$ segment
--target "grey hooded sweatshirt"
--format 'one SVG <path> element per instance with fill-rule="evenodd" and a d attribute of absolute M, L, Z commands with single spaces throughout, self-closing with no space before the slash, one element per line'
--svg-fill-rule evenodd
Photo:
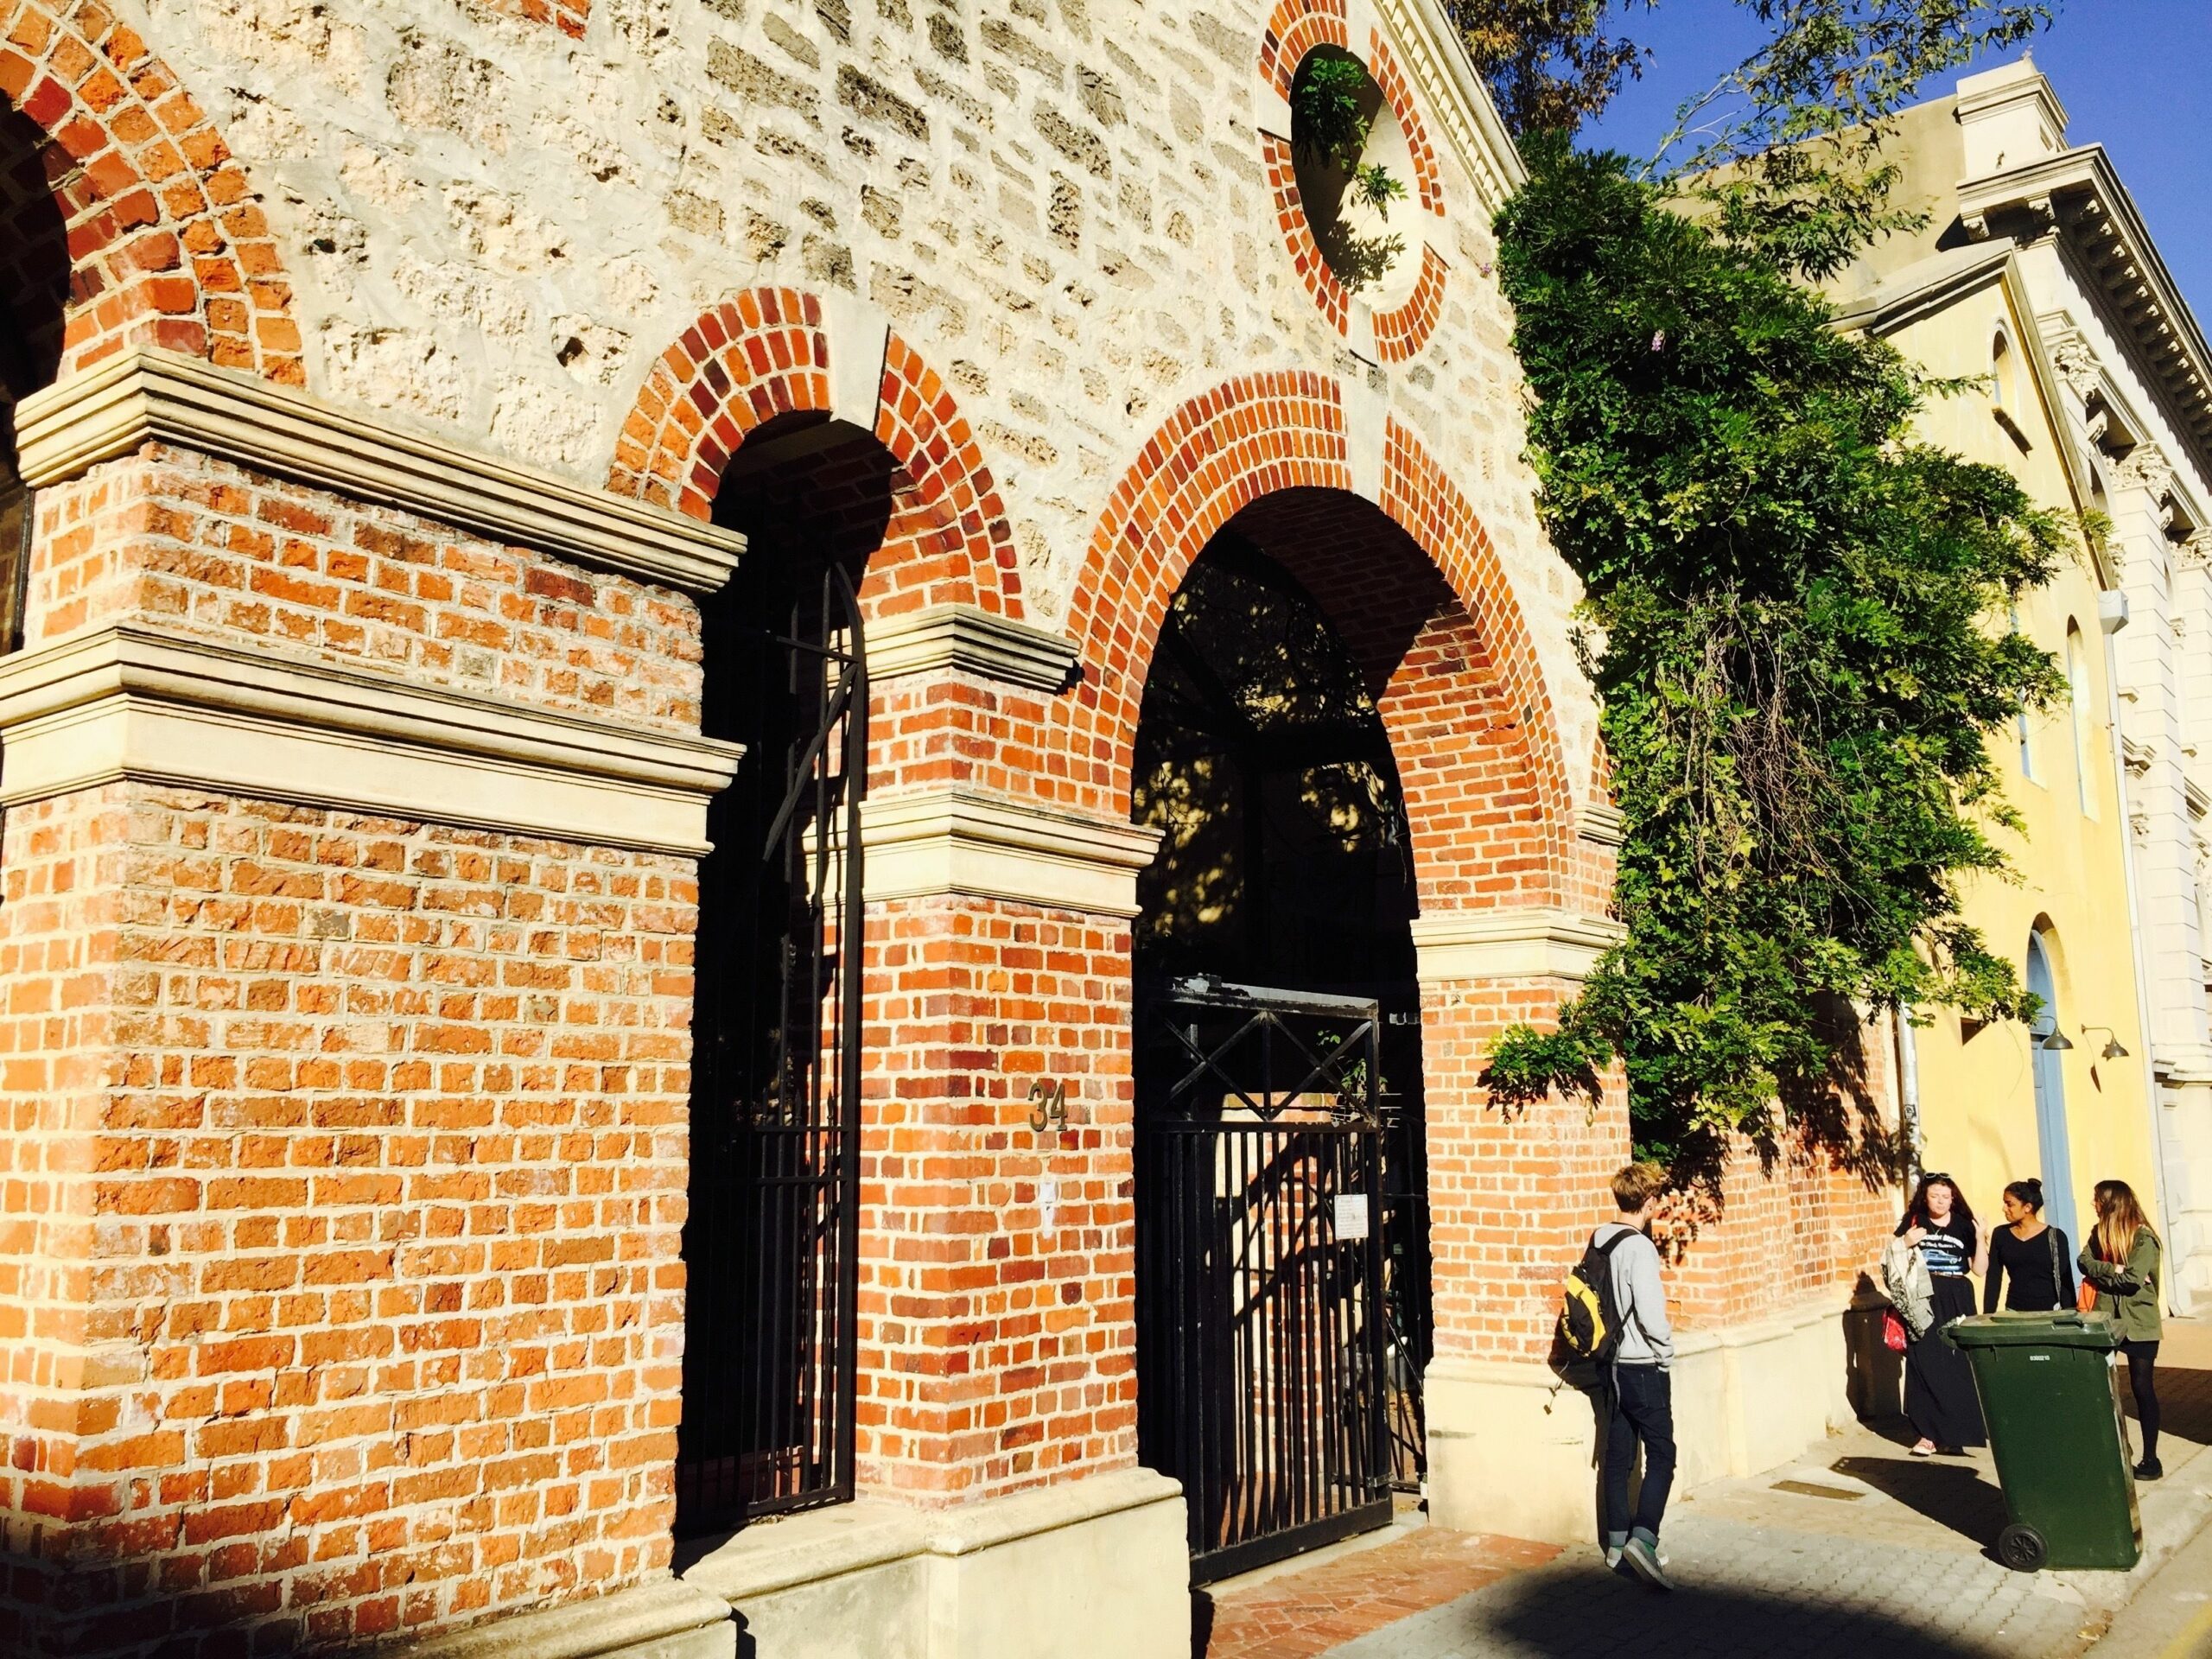
<path fill-rule="evenodd" d="M 1637 1230 L 1617 1222 L 1602 1224 L 1595 1230 L 1594 1242 L 1602 1246 L 1618 1233 L 1632 1233 L 1608 1257 L 1615 1301 L 1622 1317 L 1623 1329 L 1615 1363 L 1630 1365 L 1656 1364 L 1662 1371 L 1670 1369 L 1674 1349 L 1658 1251 L 1649 1237 Z"/>

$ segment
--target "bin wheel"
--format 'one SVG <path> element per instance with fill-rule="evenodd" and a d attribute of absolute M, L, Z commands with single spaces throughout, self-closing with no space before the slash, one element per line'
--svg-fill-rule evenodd
<path fill-rule="evenodd" d="M 2012 1524 L 2004 1529 L 1997 1541 L 1997 1554 L 2005 1565 L 2015 1571 L 2035 1572 L 2043 1568 L 2047 1558 L 2047 1544 L 2043 1535 L 2033 1527 L 2023 1524 Z"/>

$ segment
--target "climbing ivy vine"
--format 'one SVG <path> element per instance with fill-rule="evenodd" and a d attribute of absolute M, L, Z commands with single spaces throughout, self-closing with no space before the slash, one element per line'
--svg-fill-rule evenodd
<path fill-rule="evenodd" d="M 1497 216 L 1501 277 L 1517 318 L 1515 344 L 1535 398 L 1529 437 L 1550 539 L 1585 583 L 1579 649 L 1599 696 L 1613 791 L 1626 823 L 1616 897 L 1625 931 L 1548 1033 L 1522 1026 L 1506 1033 L 1489 1060 L 1493 1096 L 1510 1101 L 1580 1087 L 1617 1058 L 1625 1069 L 1637 1145 L 1694 1174 L 1732 1128 L 1770 1136 L 1793 1101 L 1827 1097 L 1852 1007 L 1951 1004 L 1981 1019 L 2020 1016 L 2025 1000 L 2013 972 L 1961 916 L 1961 885 L 2005 868 L 2005 806 L 1985 739 L 2002 725 L 2063 694 L 2053 661 L 2005 622 L 2011 600 L 2044 581 L 2080 540 L 2076 528 L 2038 510 L 2011 475 L 1917 441 L 1911 422 L 1933 387 L 1883 343 L 1836 331 L 1831 308 L 1762 239 L 1728 240 L 1726 218 L 1686 216 L 1668 185 L 1640 178 L 1622 157 L 1576 152 L 1562 137 L 1526 140 L 1530 180 Z"/>

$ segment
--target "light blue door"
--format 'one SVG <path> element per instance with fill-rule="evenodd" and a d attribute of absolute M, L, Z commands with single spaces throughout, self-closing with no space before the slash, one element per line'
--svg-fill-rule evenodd
<path fill-rule="evenodd" d="M 2082 1241 L 2076 1225 L 2061 1053 L 2043 1048 L 2041 1039 L 2060 1028 L 2055 982 L 2047 952 L 2039 936 L 2031 934 L 2027 950 L 2026 988 L 2042 1000 L 2043 1007 L 2032 1029 L 2031 1059 L 2042 1168 L 2040 1173 L 2046 1199 L 2045 1220 L 2063 1230 L 2077 1250 Z"/>

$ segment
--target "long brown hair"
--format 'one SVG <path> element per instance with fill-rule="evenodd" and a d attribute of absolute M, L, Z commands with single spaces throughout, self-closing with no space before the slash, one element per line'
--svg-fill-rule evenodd
<path fill-rule="evenodd" d="M 1928 1205 L 1928 1192 L 1932 1186 L 1940 1185 L 1948 1188 L 1952 1195 L 1950 1215 L 1954 1221 L 1964 1223 L 1970 1230 L 1977 1227 L 1974 1213 L 1962 1192 L 1947 1173 L 1923 1173 L 1917 1184 L 1903 1217 L 1895 1230 L 1895 1236 L 1901 1236 L 1915 1224 L 1932 1230 L 1935 1224 Z"/>
<path fill-rule="evenodd" d="M 2121 1180 L 2099 1181 L 2093 1192 L 2098 1218 L 2093 1231 L 2099 1254 L 2107 1262 L 2123 1265 L 2128 1259 L 2139 1235 L 2149 1224 L 2130 1185 Z"/>

